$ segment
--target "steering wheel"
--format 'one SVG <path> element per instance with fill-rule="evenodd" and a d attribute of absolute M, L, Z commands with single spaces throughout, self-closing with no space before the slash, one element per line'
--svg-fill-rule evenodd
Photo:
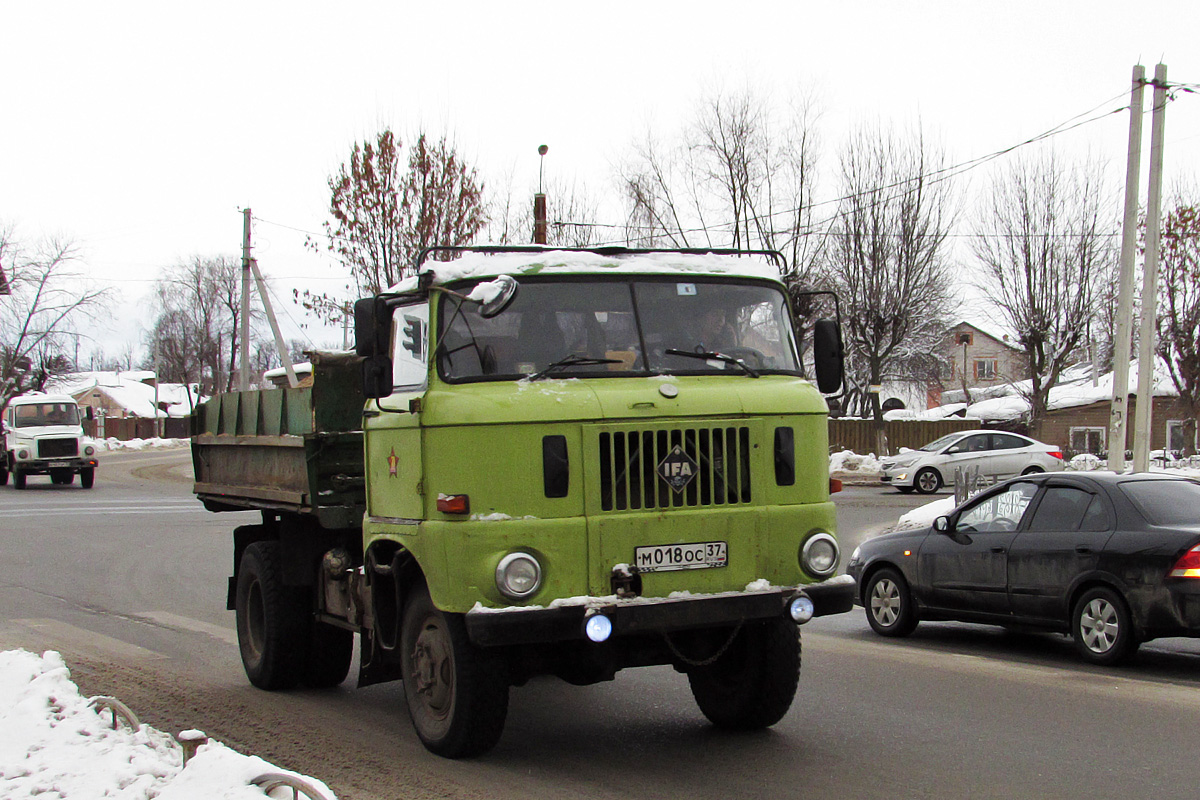
<path fill-rule="evenodd" d="M 727 355 L 742 361 L 747 362 L 748 366 L 762 368 L 766 366 L 767 360 L 766 356 L 759 350 L 749 347 L 732 347 L 722 349 L 723 354 Z"/>

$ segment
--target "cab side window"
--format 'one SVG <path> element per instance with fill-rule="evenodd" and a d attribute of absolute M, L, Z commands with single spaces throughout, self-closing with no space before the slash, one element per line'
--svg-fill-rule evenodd
<path fill-rule="evenodd" d="M 393 316 L 393 343 L 392 350 L 393 372 L 393 385 L 397 387 L 414 387 L 423 385 L 427 378 L 428 350 L 428 329 L 429 307 L 427 302 L 396 307 Z"/>

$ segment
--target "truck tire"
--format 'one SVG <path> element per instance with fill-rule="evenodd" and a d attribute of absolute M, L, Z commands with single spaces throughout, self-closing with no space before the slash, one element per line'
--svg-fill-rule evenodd
<path fill-rule="evenodd" d="M 95 468 L 85 468 L 80 471 L 80 484 L 83 489 L 91 489 L 94 484 Z"/>
<path fill-rule="evenodd" d="M 0 454 L 0 486 L 4 486 L 8 484 L 9 474 L 5 458 Z"/>
<path fill-rule="evenodd" d="M 283 584 L 280 571 L 279 543 L 275 541 L 258 541 L 246 547 L 239 567 L 235 598 L 236 620 L 240 651 L 245 671 L 252 684 L 267 691 L 297 687 L 328 688 L 340 684 L 348 673 L 352 657 L 353 633 L 314 620 L 309 590 L 304 587 L 290 587 Z"/>
<path fill-rule="evenodd" d="M 509 688 L 502 670 L 486 653 L 469 642 L 462 616 L 440 612 L 434 605 L 425 586 L 419 583 L 409 594 L 405 603 L 401 633 L 401 657 L 404 691 L 413 725 L 424 746 L 433 753 L 449 758 L 472 757 L 490 750 L 500 738 L 507 715 Z"/>
<path fill-rule="evenodd" d="M 24 490 L 26 487 L 26 483 L 27 477 L 25 473 L 18 468 L 13 470 L 12 475 L 14 488 L 18 490 Z"/>
<path fill-rule="evenodd" d="M 733 730 L 750 730 L 768 727 L 781 720 L 790 707 L 796 692 L 801 664 L 801 649 L 799 629 L 792 621 L 783 618 L 745 625 L 725 652 L 712 663 L 690 668 L 687 673 L 693 695 L 701 711 L 717 727 Z"/>
<path fill-rule="evenodd" d="M 280 571 L 279 542 L 261 541 L 250 544 L 244 551 L 238 571 L 235 606 L 236 624 L 241 655 L 246 674 L 254 686 L 268 690 L 292 688 L 299 682 L 299 643 L 306 624 L 306 609 L 295 591 L 283 586 Z"/>

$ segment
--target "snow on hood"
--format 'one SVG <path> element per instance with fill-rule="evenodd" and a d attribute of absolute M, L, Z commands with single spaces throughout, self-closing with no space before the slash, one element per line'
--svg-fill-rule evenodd
<path fill-rule="evenodd" d="M 516 276 L 546 274 L 703 274 L 734 275 L 779 280 L 779 269 L 760 256 L 735 256 L 708 254 L 659 253 L 614 255 L 548 249 L 539 253 L 464 253 L 461 258 L 447 262 L 428 261 L 422 266 L 421 273 L 433 272 L 435 284 L 447 284 L 458 280 L 497 276 L 503 274 Z M 417 277 L 410 277 L 390 288 L 387 292 L 398 293 L 414 291 L 419 283 Z"/>

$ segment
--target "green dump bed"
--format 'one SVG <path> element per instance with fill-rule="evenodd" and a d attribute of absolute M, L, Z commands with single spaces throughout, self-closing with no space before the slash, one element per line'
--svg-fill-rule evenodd
<path fill-rule="evenodd" d="M 352 353 L 312 353 L 312 385 L 218 394 L 197 408 L 192 418 L 192 450 L 196 495 L 210 511 L 268 509 L 314 515 L 326 529 L 360 526 L 365 505 L 362 423 L 363 397 L 358 361 Z"/>

